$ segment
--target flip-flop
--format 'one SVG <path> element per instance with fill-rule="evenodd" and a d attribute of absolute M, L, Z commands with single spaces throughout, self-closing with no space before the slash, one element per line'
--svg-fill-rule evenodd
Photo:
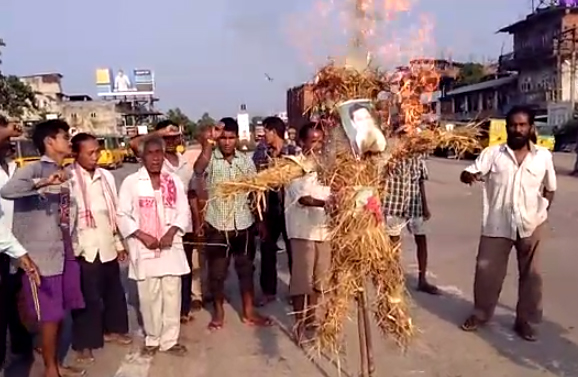
<path fill-rule="evenodd" d="M 224 325 L 222 322 L 216 321 L 212 321 L 207 325 L 208 329 L 212 332 L 217 331 L 222 329 Z"/>
<path fill-rule="evenodd" d="M 181 357 L 186 355 L 188 351 L 186 347 L 180 344 L 177 344 L 165 351 L 162 351 L 162 352 L 175 356 Z"/>
<path fill-rule="evenodd" d="M 85 364 L 83 365 L 91 364 L 95 362 L 95 358 L 93 357 L 84 357 L 80 356 L 75 358 L 75 362 L 79 364 Z"/>
<path fill-rule="evenodd" d="M 242 318 L 242 323 L 243 323 L 248 326 L 255 327 L 269 327 L 273 326 L 273 322 L 270 318 L 266 317 L 258 317 L 258 319 L 254 318 Z"/>
<path fill-rule="evenodd" d="M 485 322 L 481 320 L 477 317 L 474 315 L 470 315 L 464 322 L 461 326 L 460 326 L 463 331 L 470 332 L 474 332 L 478 330 L 481 327 L 485 325 Z"/>

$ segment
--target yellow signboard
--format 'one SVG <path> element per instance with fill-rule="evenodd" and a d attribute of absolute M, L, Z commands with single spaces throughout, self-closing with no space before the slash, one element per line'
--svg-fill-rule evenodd
<path fill-rule="evenodd" d="M 110 69 L 97 69 L 96 72 L 96 84 L 99 85 L 111 85 Z"/>

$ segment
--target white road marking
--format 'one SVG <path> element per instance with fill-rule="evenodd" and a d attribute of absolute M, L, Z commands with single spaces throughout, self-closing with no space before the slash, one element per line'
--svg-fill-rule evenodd
<path fill-rule="evenodd" d="M 116 372 L 113 377 L 148 377 L 152 361 L 152 357 L 144 357 L 138 352 L 134 352 L 126 355 L 119 368 Z"/>

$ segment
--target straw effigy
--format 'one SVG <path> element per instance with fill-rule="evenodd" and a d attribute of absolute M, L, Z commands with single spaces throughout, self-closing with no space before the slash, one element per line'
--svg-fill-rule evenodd
<path fill-rule="evenodd" d="M 221 183 L 216 195 L 226 197 L 244 192 L 254 193 L 261 197 L 268 191 L 278 189 L 315 168 L 323 184 L 330 186 L 333 196 L 330 217 L 332 260 L 328 288 L 319 303 L 319 312 L 323 314 L 314 340 L 316 350 L 338 355 L 342 347 L 343 326 L 356 296 L 371 283 L 369 306 L 382 333 L 391 338 L 404 350 L 416 332 L 411 318 L 399 248 L 390 243 L 381 209 L 381 203 L 386 194 L 386 181 L 398 162 L 413 156 L 431 153 L 436 147 L 451 148 L 459 154 L 478 149 L 476 126 L 447 131 L 438 128 L 415 132 L 421 121 L 423 110 L 419 97 L 423 92 L 431 91 L 437 83 L 435 71 L 422 68 L 410 72 L 405 78 L 398 93 L 391 97 L 393 102 L 378 107 L 387 109 L 396 103 L 400 110 L 407 133 L 381 155 L 367 155 L 360 159 L 352 154 L 337 113 L 337 107 L 341 102 L 352 99 L 376 99 L 381 92 L 389 91 L 390 83 L 387 75 L 377 69 L 355 70 L 328 64 L 319 71 L 312 85 L 313 103 L 309 111 L 319 116 L 329 138 L 322 157 L 304 167 L 293 160 L 283 158 L 273 161 L 270 168 L 242 181 Z M 382 112 L 376 116 L 385 134 L 391 134 L 391 128 L 387 121 L 388 116 Z M 360 192 L 366 192 L 365 199 L 360 200 Z"/>

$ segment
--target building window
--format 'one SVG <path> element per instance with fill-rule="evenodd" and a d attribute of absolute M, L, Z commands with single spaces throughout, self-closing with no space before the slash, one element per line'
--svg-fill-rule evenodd
<path fill-rule="evenodd" d="M 96 118 L 96 112 L 95 114 L 94 112 L 90 114 L 91 118 Z"/>
<path fill-rule="evenodd" d="M 76 119 L 77 118 L 77 114 L 76 113 L 72 113 L 71 116 L 72 119 Z"/>

